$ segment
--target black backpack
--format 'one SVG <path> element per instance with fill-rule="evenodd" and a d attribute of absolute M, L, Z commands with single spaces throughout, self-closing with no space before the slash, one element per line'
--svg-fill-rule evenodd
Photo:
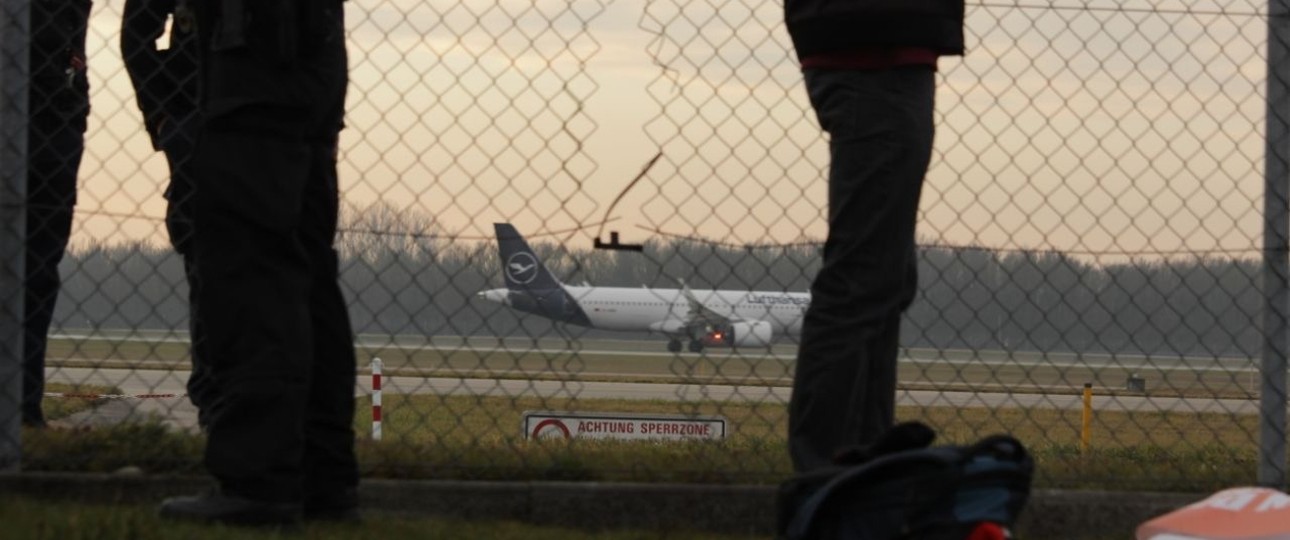
<path fill-rule="evenodd" d="M 1028 499 L 1034 463 L 1021 443 L 1009 435 L 993 435 L 968 446 L 928 446 L 935 435 L 929 427 L 919 423 L 900 424 L 874 445 L 839 456 L 840 465 L 797 475 L 780 486 L 777 501 L 777 527 L 780 540 L 954 540 L 1011 538 L 1010 530 Z"/>

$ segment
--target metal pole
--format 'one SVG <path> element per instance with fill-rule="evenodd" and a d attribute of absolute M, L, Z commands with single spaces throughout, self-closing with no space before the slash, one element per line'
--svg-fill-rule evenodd
<path fill-rule="evenodd" d="M 383 363 L 378 357 L 374 357 L 371 362 L 372 382 L 372 441 L 382 441 L 382 375 Z"/>
<path fill-rule="evenodd" d="M 21 408 L 22 376 L 24 255 L 29 73 L 30 22 L 30 0 L 0 0 L 0 472 L 18 471 L 21 465 Z"/>
<path fill-rule="evenodd" d="M 1087 455 L 1091 445 L 1091 432 L 1093 412 L 1092 405 L 1092 400 L 1093 396 L 1091 383 L 1085 383 L 1083 389 L 1083 407 L 1081 437 L 1081 455 Z"/>
<path fill-rule="evenodd" d="M 1290 271 L 1288 256 L 1290 229 L 1290 108 L 1290 0 L 1270 0 L 1268 26 L 1267 107 L 1266 130 L 1263 269 L 1263 285 L 1267 303 L 1263 319 L 1262 375 L 1258 483 L 1263 486 L 1281 489 L 1286 485 L 1286 415 L 1287 325 L 1290 321 L 1287 299 L 1290 288 L 1287 281 Z"/>

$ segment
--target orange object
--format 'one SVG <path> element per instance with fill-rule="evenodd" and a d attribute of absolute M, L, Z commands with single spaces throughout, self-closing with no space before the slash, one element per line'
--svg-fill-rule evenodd
<path fill-rule="evenodd" d="M 1137 528 L 1135 539 L 1140 540 L 1290 540 L 1290 495 L 1274 489 L 1258 487 L 1241 487 L 1220 491 L 1201 501 L 1148 521 Z"/>

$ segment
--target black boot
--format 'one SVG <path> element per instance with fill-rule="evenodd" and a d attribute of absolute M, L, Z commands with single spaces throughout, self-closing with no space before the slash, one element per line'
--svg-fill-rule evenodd
<path fill-rule="evenodd" d="M 311 495 L 306 498 L 303 508 L 303 518 L 308 521 L 316 521 L 350 523 L 361 523 L 361 516 L 359 509 L 359 500 L 356 488 L 346 488 L 328 492 Z"/>
<path fill-rule="evenodd" d="M 267 502 L 215 492 L 200 495 L 169 498 L 163 501 L 159 508 L 159 517 L 170 519 L 241 526 L 294 526 L 300 523 L 302 510 L 300 504 Z"/>

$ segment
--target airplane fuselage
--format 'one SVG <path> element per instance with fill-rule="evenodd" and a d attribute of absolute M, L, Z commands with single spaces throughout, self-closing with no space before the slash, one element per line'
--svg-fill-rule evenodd
<path fill-rule="evenodd" d="M 603 330 L 649 332 L 675 336 L 692 334 L 701 328 L 686 328 L 692 306 L 681 289 L 574 286 L 566 285 L 560 290 L 520 292 L 496 289 L 480 293 L 484 298 L 506 304 L 519 310 L 565 322 Z M 691 290 L 692 294 L 705 308 L 732 319 L 767 321 L 775 335 L 799 336 L 805 311 L 811 301 L 808 293 L 720 290 Z"/>
<path fill-rule="evenodd" d="M 671 327 L 684 324 L 691 307 L 681 289 L 667 289 L 566 286 L 566 290 L 579 303 L 593 328 L 623 331 L 637 331 L 650 330 L 661 333 L 670 333 Z M 734 319 L 768 321 L 776 335 L 800 335 L 802 319 L 810 301 L 808 294 L 721 290 L 693 290 L 693 294 L 706 308 Z"/>

